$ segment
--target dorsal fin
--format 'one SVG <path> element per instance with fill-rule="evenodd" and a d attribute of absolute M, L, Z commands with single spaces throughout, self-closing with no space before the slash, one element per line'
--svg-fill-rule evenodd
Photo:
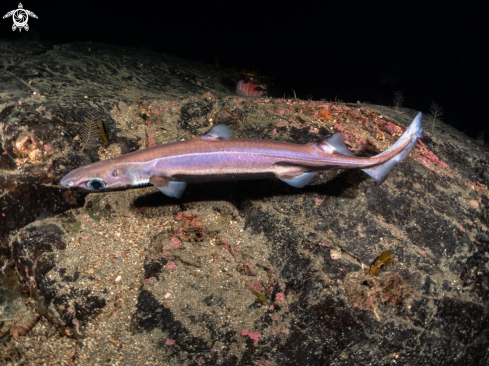
<path fill-rule="evenodd" d="M 217 125 L 213 127 L 202 136 L 200 137 L 201 139 L 212 140 L 217 140 L 228 139 L 233 137 L 233 134 L 231 130 L 225 125 Z"/>
<path fill-rule="evenodd" d="M 340 154 L 348 156 L 354 156 L 347 147 L 344 141 L 345 138 L 343 133 L 336 133 L 334 134 L 328 135 L 320 139 L 316 143 L 316 145 L 325 152 L 329 154 Z"/>

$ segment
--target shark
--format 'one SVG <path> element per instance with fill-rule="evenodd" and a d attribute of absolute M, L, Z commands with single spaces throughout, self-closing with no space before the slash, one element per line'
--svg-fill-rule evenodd
<path fill-rule="evenodd" d="M 192 139 L 174 142 L 152 147 L 83 166 L 71 171 L 61 179 L 60 183 L 63 187 L 84 192 L 101 192 L 127 189 L 152 185 L 164 194 L 178 199 L 182 197 L 188 184 L 208 182 L 266 179 L 275 177 L 296 188 L 301 188 L 309 184 L 318 172 L 333 169 L 360 169 L 380 184 L 385 180 L 395 165 L 407 156 L 415 145 L 417 140 L 423 137 L 422 115 L 420 111 L 396 142 L 385 151 L 372 157 L 359 157 L 352 154 L 344 142 L 345 138 L 342 133 L 336 133 L 325 136 L 314 142 L 301 144 L 273 140 L 242 138 L 235 138 L 229 128 L 224 125 L 216 125 L 203 135 Z"/>

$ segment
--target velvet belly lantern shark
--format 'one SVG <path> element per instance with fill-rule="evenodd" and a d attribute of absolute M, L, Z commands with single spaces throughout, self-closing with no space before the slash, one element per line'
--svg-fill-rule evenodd
<path fill-rule="evenodd" d="M 228 127 L 224 125 L 216 125 L 202 136 L 189 140 L 169 143 L 126 154 L 75 169 L 62 178 L 60 183 L 63 187 L 88 192 L 99 192 L 128 189 L 152 184 L 167 196 L 181 198 L 188 183 L 258 179 L 275 177 L 294 187 L 301 188 L 308 184 L 319 171 L 333 169 L 345 169 L 360 168 L 379 183 L 384 181 L 394 166 L 407 156 L 423 133 L 420 112 L 399 139 L 386 151 L 371 157 L 356 157 L 346 147 L 342 132 L 326 136 L 315 142 L 302 145 L 272 140 L 234 138 Z"/>

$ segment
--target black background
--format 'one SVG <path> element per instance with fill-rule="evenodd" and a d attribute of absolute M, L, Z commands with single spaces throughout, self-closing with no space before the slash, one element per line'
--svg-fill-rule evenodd
<path fill-rule="evenodd" d="M 484 140 L 489 141 L 489 126 L 486 109 L 486 86 L 488 78 L 486 13 L 483 2 L 458 2 L 417 5 L 413 2 L 392 2 L 385 4 L 370 2 L 300 2 L 203 1 L 199 2 L 137 1 L 128 2 L 88 1 L 22 1 L 24 8 L 34 12 L 39 19 L 29 19 L 30 33 L 39 35 L 40 39 L 61 42 L 88 41 L 150 48 L 155 51 L 212 64 L 218 63 L 222 68 L 258 69 L 260 74 L 273 78 L 276 96 L 293 95 L 292 88 L 302 98 L 368 102 L 386 105 L 392 104 L 393 93 L 399 89 L 404 95 L 404 106 L 427 113 L 433 100 L 444 108 L 443 120 L 472 137 L 477 137 L 487 128 Z M 26 36 L 25 31 L 12 33 L 12 19 L 0 20 L 0 39 L 21 39 Z M 18 7 L 18 1 L 1 1 L 0 16 Z"/>

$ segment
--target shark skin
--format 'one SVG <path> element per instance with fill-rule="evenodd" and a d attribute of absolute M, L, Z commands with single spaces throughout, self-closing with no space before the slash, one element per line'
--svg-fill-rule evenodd
<path fill-rule="evenodd" d="M 315 142 L 302 145 L 270 140 L 234 138 L 230 130 L 224 125 L 216 125 L 204 135 L 190 140 L 175 142 L 153 147 L 112 158 L 75 169 L 61 179 L 60 184 L 65 188 L 88 192 L 98 192 L 129 189 L 152 184 L 167 196 L 181 198 L 188 183 L 261 179 L 276 177 L 296 188 L 302 188 L 310 182 L 318 171 L 333 169 L 361 169 L 381 184 L 396 164 L 409 154 L 418 139 L 423 137 L 422 116 L 419 112 L 411 124 L 397 141 L 387 150 L 372 157 L 356 157 L 345 147 L 343 134 L 339 133 L 326 136 Z"/>

